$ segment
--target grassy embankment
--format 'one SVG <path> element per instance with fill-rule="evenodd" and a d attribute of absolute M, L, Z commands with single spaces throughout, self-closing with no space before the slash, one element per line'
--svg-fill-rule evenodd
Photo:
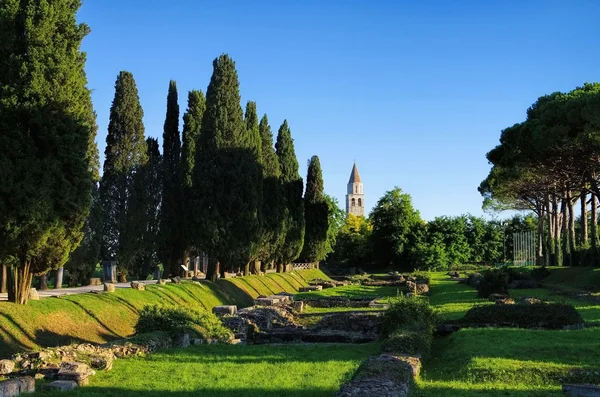
<path fill-rule="evenodd" d="M 184 306 L 192 308 L 209 310 L 216 305 L 229 304 L 237 304 L 241 307 L 252 305 L 252 299 L 261 294 L 269 295 L 283 291 L 296 292 L 300 286 L 307 285 L 307 281 L 314 278 L 327 278 L 320 270 L 305 270 L 284 274 L 274 274 L 219 280 L 217 284 L 209 282 L 194 283 L 185 281 L 180 284 L 148 285 L 145 291 L 119 288 L 112 294 L 103 293 L 97 294 L 88 293 L 57 298 L 45 298 L 39 301 L 30 301 L 25 307 L 6 302 L 0 302 L 0 358 L 8 356 L 16 351 L 81 342 L 102 343 L 131 336 L 140 311 L 145 305 Z"/>
<path fill-rule="evenodd" d="M 600 380 L 596 374 L 600 369 L 596 359 L 600 353 L 600 328 L 592 328 L 576 331 L 557 331 L 486 328 L 482 329 L 464 329 L 444 338 L 437 338 L 432 349 L 433 357 L 425 363 L 417 394 L 425 396 L 471 396 L 475 395 L 488 396 L 561 396 L 560 385 L 577 375 L 581 379 L 581 371 L 589 373 L 587 380 L 594 383 Z M 462 317 L 471 306 L 491 303 L 477 297 L 476 291 L 469 286 L 449 280 L 444 273 L 433 273 L 430 303 L 437 308 L 441 319 L 454 319 Z M 587 323 L 600 322 L 600 305 L 552 294 L 552 290 L 541 288 L 529 290 L 510 290 L 511 297 L 538 297 L 554 301 L 567 301 L 575 306 Z M 549 280 L 574 289 L 583 284 L 590 284 L 590 274 L 595 274 L 598 269 L 568 269 L 569 279 L 563 269 L 551 269 Z"/>

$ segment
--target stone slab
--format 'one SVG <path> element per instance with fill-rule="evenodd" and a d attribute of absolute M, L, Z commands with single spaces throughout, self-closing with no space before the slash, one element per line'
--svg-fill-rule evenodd
<path fill-rule="evenodd" d="M 25 393 L 31 393 L 35 392 L 35 381 L 33 377 L 25 376 L 27 377 L 22 377 L 5 380 L 0 382 L 0 397 L 15 397 Z"/>
<path fill-rule="evenodd" d="M 300 287 L 299 292 L 308 292 L 317 291 L 321 291 L 323 290 L 323 286 L 319 285 L 314 285 L 316 286 L 312 286 Z"/>
<path fill-rule="evenodd" d="M 237 306 L 235 305 L 220 305 L 222 306 L 217 306 L 213 307 L 212 311 L 214 314 L 223 315 L 233 315 L 237 313 Z"/>
<path fill-rule="evenodd" d="M 562 386 L 563 395 L 571 397 L 600 397 L 600 386 L 589 384 L 566 384 Z"/>
<path fill-rule="evenodd" d="M 75 381 L 59 380 L 58 381 L 54 381 L 50 383 L 46 384 L 42 386 L 42 389 L 46 390 L 63 391 L 67 391 L 72 390 L 78 387 L 78 385 Z"/>

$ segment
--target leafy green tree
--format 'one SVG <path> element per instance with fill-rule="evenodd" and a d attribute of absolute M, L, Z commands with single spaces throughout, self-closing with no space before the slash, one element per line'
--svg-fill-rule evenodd
<path fill-rule="evenodd" d="M 187 259 L 193 253 L 199 254 L 198 247 L 194 247 L 194 228 L 197 224 L 193 221 L 194 211 L 191 207 L 191 191 L 193 183 L 193 174 L 196 152 L 196 144 L 199 139 L 201 132 L 202 119 L 206 108 L 206 101 L 203 92 L 198 90 L 193 90 L 188 93 L 188 106 L 183 116 L 182 146 L 181 159 L 181 167 L 183 191 L 184 232 L 182 237 L 182 241 L 184 246 L 184 258 L 187 263 Z"/>
<path fill-rule="evenodd" d="M 78 248 L 74 250 L 65 266 L 68 273 L 69 285 L 74 286 L 79 284 L 84 285 L 88 282 L 95 270 L 100 260 L 100 248 L 102 241 L 102 227 L 103 221 L 102 204 L 100 200 L 98 185 L 94 183 L 92 193 L 92 204 L 90 213 L 85 222 L 84 229 L 84 236 Z"/>
<path fill-rule="evenodd" d="M 260 134 L 256 103 L 248 100 L 244 116 L 244 120 L 246 127 L 246 132 L 244 136 L 245 143 L 244 145 L 249 151 L 251 155 L 257 161 L 252 161 L 248 164 L 253 168 L 247 170 L 248 175 L 255 178 L 254 183 L 254 193 L 258 202 L 257 211 L 257 216 L 259 223 L 259 228 L 251 249 L 250 260 L 254 261 L 258 260 L 259 254 L 261 248 L 262 222 L 263 214 L 262 210 L 263 194 L 263 178 L 261 160 L 262 162 L 262 139 Z M 244 267 L 244 275 L 250 275 L 250 264 L 248 261 Z"/>
<path fill-rule="evenodd" d="M 8 295 L 10 301 L 21 304 L 27 303 L 32 277 L 62 266 L 83 237 L 82 229 L 91 205 L 93 150 L 89 145 L 94 141 L 95 120 L 84 68 L 86 58 L 80 47 L 82 40 L 89 32 L 88 25 L 76 23 L 76 13 L 80 6 L 79 0 L 58 0 L 50 2 L 8 0 L 0 3 L 0 119 L 0 238 L 0 261 L 12 264 L 8 276 Z"/>
<path fill-rule="evenodd" d="M 328 223 L 327 236 L 325 250 L 326 255 L 333 253 L 336 246 L 337 237 L 340 230 L 346 221 L 346 213 L 339 205 L 337 199 L 327 194 L 323 194 L 328 207 Z"/>
<path fill-rule="evenodd" d="M 178 265 L 182 264 L 184 246 L 183 241 L 183 207 L 181 203 L 183 196 L 183 191 L 181 169 L 181 144 L 179 128 L 179 110 L 177 89 L 175 81 L 170 81 L 167 99 L 167 109 L 163 135 L 163 162 L 162 166 L 163 178 L 163 187 L 160 211 L 160 237 L 159 257 L 164 266 L 164 274 L 169 275 L 182 274 L 182 268 Z"/>
<path fill-rule="evenodd" d="M 280 126 L 275 147 L 279 161 L 281 173 L 281 178 L 284 201 L 284 218 L 285 242 L 279 247 L 278 264 L 278 272 L 284 271 L 286 265 L 298 258 L 303 248 L 305 231 L 304 204 L 302 196 L 303 190 L 303 181 L 299 174 L 299 167 L 295 152 L 293 141 L 290 129 L 286 119 L 281 126 Z"/>
<path fill-rule="evenodd" d="M 411 197 L 397 187 L 385 193 L 373 210 L 370 216 L 373 227 L 372 235 L 375 259 L 380 269 L 391 268 L 401 270 L 412 270 L 415 265 L 415 248 L 424 234 L 425 225 L 418 211 L 413 208 Z"/>
<path fill-rule="evenodd" d="M 216 263 L 210 262 L 207 272 L 207 279 L 214 279 L 219 271 L 246 263 L 250 260 L 259 235 L 260 228 L 259 209 L 260 204 L 256 183 L 259 179 L 255 173 L 259 160 L 256 156 L 256 151 L 248 147 L 247 131 L 240 102 L 239 83 L 234 61 L 225 53 L 213 61 L 213 72 L 206 96 L 206 110 L 203 117 L 200 138 L 197 143 L 195 164 L 193 178 L 191 207 L 195 209 L 193 218 L 199 226 L 195 228 L 197 244 L 211 256 L 218 259 L 220 267 Z"/>
<path fill-rule="evenodd" d="M 306 190 L 304 195 L 305 221 L 305 234 L 303 250 L 300 257 L 307 262 L 318 262 L 324 259 L 327 253 L 327 239 L 328 235 L 329 207 L 324 195 L 324 185 L 320 163 L 318 156 L 313 156 L 309 162 L 307 174 Z"/>
<path fill-rule="evenodd" d="M 104 216 L 101 255 L 103 260 L 116 260 L 122 272 L 125 273 L 134 266 L 137 252 L 137 236 L 127 231 L 136 229 L 131 225 L 141 221 L 136 217 L 140 211 L 132 211 L 129 204 L 135 188 L 134 184 L 136 172 L 141 168 L 145 166 L 148 160 L 147 151 L 147 145 L 144 138 L 143 111 L 139 101 L 138 93 L 134 78 L 130 72 L 122 71 L 117 78 L 115 86 L 115 96 L 111 105 L 102 180 L 100 186 L 100 194 Z"/>
<path fill-rule="evenodd" d="M 281 171 L 278 158 L 273 145 L 273 137 L 266 113 L 261 119 L 259 125 L 259 129 L 261 140 L 261 162 L 263 173 L 263 182 L 262 223 L 260 240 L 261 244 L 258 253 L 258 258 L 261 262 L 262 271 L 264 272 L 268 263 L 270 263 L 276 259 L 279 249 L 285 241 L 284 218 L 285 201 L 283 195 L 281 180 Z"/>
<path fill-rule="evenodd" d="M 331 267 L 348 268 L 372 269 L 373 262 L 372 260 L 373 254 L 371 234 L 372 234 L 372 225 L 365 217 L 348 214 L 339 230 L 337 234 L 334 250 L 327 258 L 327 265 Z"/>

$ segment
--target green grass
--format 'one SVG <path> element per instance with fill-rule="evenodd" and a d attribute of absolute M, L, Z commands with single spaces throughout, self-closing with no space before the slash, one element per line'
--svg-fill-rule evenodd
<path fill-rule="evenodd" d="M 320 291 L 304 292 L 297 294 L 297 299 L 308 298 L 337 297 L 354 297 L 358 298 L 365 297 L 371 297 L 375 298 L 380 297 L 394 297 L 398 295 L 401 290 L 400 288 L 388 286 L 371 286 L 350 285 L 346 286 L 324 289 Z"/>
<path fill-rule="evenodd" d="M 341 385 L 351 377 L 362 360 L 379 352 L 379 344 L 370 343 L 357 345 L 295 345 L 279 346 L 205 345 L 156 353 L 145 358 L 117 360 L 112 371 L 99 373 L 91 379 L 90 386 L 81 388 L 74 392 L 38 393 L 43 396 L 146 396 L 155 397 L 167 395 L 182 396 L 254 397 L 276 397 L 280 396 L 299 397 L 335 396 Z"/>
<path fill-rule="evenodd" d="M 460 284 L 452 280 L 444 273 L 438 272 L 430 273 L 430 303 L 436 310 L 440 318 L 444 320 L 452 320 L 462 318 L 469 309 L 476 305 L 490 304 L 489 300 L 477 298 L 477 291 L 473 288 L 465 284 Z"/>
<path fill-rule="evenodd" d="M 566 291 L 573 290 L 582 290 L 586 289 L 595 292 L 600 292 L 600 268 L 596 267 L 549 267 L 550 275 L 542 280 L 545 285 L 554 288 L 558 288 Z"/>
<path fill-rule="evenodd" d="M 327 278 L 318 268 L 277 275 L 257 276 L 219 280 L 217 284 L 206 281 L 195 283 L 185 281 L 178 285 L 171 283 L 164 285 L 147 285 L 145 291 L 139 291 L 128 288 L 117 288 L 116 292 L 111 294 L 80 294 L 57 298 L 47 298 L 37 301 L 30 301 L 25 307 L 6 302 L 0 302 L 0 359 L 20 350 L 34 350 L 42 347 L 62 345 L 79 342 L 104 343 L 108 341 L 125 338 L 133 335 L 139 312 L 146 305 L 182 306 L 202 310 L 211 310 L 215 305 L 234 304 L 243 307 L 252 305 L 253 299 L 260 294 L 256 289 L 261 288 L 261 292 L 277 293 L 283 290 L 297 292 L 296 286 L 307 285 L 303 278 Z"/>
<path fill-rule="evenodd" d="M 303 313 L 308 314 L 318 314 L 322 313 L 327 314 L 342 312 L 365 311 L 380 311 L 384 310 L 379 308 L 363 307 L 335 307 L 325 308 L 306 306 Z"/>

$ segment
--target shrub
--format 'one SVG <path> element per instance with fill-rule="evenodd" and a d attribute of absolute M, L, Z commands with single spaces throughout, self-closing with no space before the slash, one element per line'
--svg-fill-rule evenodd
<path fill-rule="evenodd" d="M 498 269 L 491 269 L 485 272 L 482 279 L 477 288 L 478 290 L 478 296 L 483 298 L 487 298 L 490 294 L 495 293 L 508 294 L 509 284 L 509 276 L 507 270 L 503 268 Z"/>
<path fill-rule="evenodd" d="M 140 312 L 139 318 L 135 328 L 137 334 L 159 331 L 167 332 L 172 336 L 178 336 L 184 333 L 189 333 L 200 337 L 204 339 L 214 339 L 224 342 L 228 342 L 231 338 L 231 332 L 223 326 L 220 320 L 212 313 L 201 311 L 197 311 L 185 308 L 171 308 L 156 306 L 145 306 Z"/>
<path fill-rule="evenodd" d="M 382 317 L 381 328 L 381 333 L 384 338 L 391 335 L 398 330 L 407 329 L 419 329 L 426 333 L 432 334 L 436 324 L 436 315 L 426 299 L 418 298 L 413 298 L 399 297 L 390 300 L 390 308 L 386 311 Z"/>
<path fill-rule="evenodd" d="M 387 338 L 382 342 L 382 349 L 387 352 L 391 352 L 402 353 L 412 355 L 419 355 L 424 358 L 430 354 L 431 350 L 431 346 L 433 339 L 433 334 L 430 332 L 425 332 L 421 329 L 416 328 L 414 329 L 403 329 L 395 331 Z"/>
<path fill-rule="evenodd" d="M 581 324 L 585 323 L 582 317 L 572 305 L 560 303 L 556 303 L 548 304 L 541 303 L 537 304 L 492 305 L 472 307 L 466 314 L 461 322 L 467 325 L 499 325 L 523 328 L 534 328 L 561 329 L 567 326 Z"/>

